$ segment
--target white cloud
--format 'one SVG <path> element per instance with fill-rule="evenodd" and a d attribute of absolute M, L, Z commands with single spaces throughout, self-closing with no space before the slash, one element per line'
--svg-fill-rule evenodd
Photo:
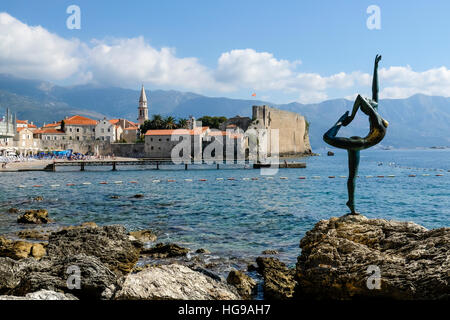
<path fill-rule="evenodd" d="M 277 90 L 284 89 L 294 77 L 295 73 L 294 69 L 301 61 L 291 62 L 287 60 L 277 60 L 271 53 L 265 52 L 257 52 L 252 49 L 239 49 L 224 53 L 218 58 L 218 65 L 215 76 L 218 81 L 224 84 L 230 84 L 236 87 L 242 86 L 259 90 Z"/>
<path fill-rule="evenodd" d="M 99 82 L 120 85 L 141 82 L 151 83 L 157 85 L 165 85 L 177 87 L 192 88 L 200 88 L 204 87 L 208 88 L 214 85 L 214 80 L 209 70 L 198 62 L 197 58 L 176 58 L 174 49 L 168 48 L 156 49 L 147 44 L 142 37 L 127 39 L 116 39 L 110 42 L 100 41 L 93 41 L 94 45 L 91 49 L 88 58 L 89 69 L 92 71 L 94 79 Z"/>
<path fill-rule="evenodd" d="M 40 26 L 31 27 L 23 23 L 6 13 L 0 13 L 0 72 L 13 74 L 19 76 L 34 78 L 38 77 L 50 80 L 58 80 L 67 78 L 80 71 L 82 60 L 78 55 L 80 51 L 80 43 L 76 40 L 67 40 L 49 32 Z"/>
<path fill-rule="evenodd" d="M 450 70 L 443 66 L 442 67 L 430 69 L 422 72 L 413 71 L 411 67 L 394 66 L 387 68 L 382 68 L 380 71 L 380 81 L 386 82 L 380 94 L 380 98 L 405 98 L 418 93 L 430 95 L 450 96 Z"/>
<path fill-rule="evenodd" d="M 232 50 L 221 54 L 217 61 L 217 68 L 209 68 L 200 63 L 196 57 L 177 57 L 175 49 L 165 47 L 158 49 L 151 46 L 143 37 L 106 40 L 94 40 L 89 43 L 83 43 L 76 39 L 68 40 L 50 32 L 40 26 L 29 26 L 6 13 L 0 13 L 0 73 L 10 73 L 17 76 L 47 80 L 64 80 L 71 83 L 79 83 L 94 82 L 102 84 L 130 87 L 143 83 L 153 86 L 185 90 L 194 90 L 201 93 L 238 92 L 256 92 L 260 95 L 295 98 L 304 103 L 318 102 L 328 98 L 345 97 L 350 99 L 358 90 L 370 91 L 372 75 L 358 71 L 338 73 L 326 76 L 311 72 L 307 73 L 300 70 L 301 60 L 292 61 L 277 58 L 270 52 L 258 52 L 250 48 Z M 381 98 L 404 98 L 417 93 L 450 96 L 450 70 L 443 66 L 420 72 L 415 71 L 409 66 L 392 66 L 380 69 Z"/>

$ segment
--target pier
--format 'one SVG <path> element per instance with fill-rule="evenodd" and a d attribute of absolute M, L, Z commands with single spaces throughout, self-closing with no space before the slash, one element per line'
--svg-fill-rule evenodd
<path fill-rule="evenodd" d="M 153 168 L 148 168 L 159 170 L 161 165 L 184 165 L 184 169 L 187 171 L 190 165 L 215 165 L 217 170 L 231 164 L 251 165 L 249 160 L 231 160 L 216 161 L 218 160 L 211 161 L 205 160 L 191 161 L 179 163 L 174 163 L 173 159 L 159 159 L 141 158 L 143 159 L 117 160 L 69 160 L 55 161 L 47 165 L 44 169 L 44 171 L 50 171 L 55 172 L 57 167 L 71 167 L 76 166 L 80 167 L 80 171 L 85 171 L 86 166 L 110 166 L 113 171 L 117 171 L 117 166 L 143 166 L 141 165 L 153 166 Z M 289 163 L 284 163 L 274 164 L 279 168 L 306 168 L 306 163 L 293 162 Z M 272 166 L 269 164 L 254 163 L 253 166 L 254 169 L 266 168 Z"/>

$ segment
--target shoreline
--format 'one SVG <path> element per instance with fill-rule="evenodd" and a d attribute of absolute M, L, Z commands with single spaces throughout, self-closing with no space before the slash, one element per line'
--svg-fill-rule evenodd
<path fill-rule="evenodd" d="M 265 299 L 289 300 L 296 299 L 323 299 L 344 300 L 380 298 L 396 300 L 449 299 L 450 289 L 446 284 L 450 265 L 447 257 L 450 250 L 450 228 L 427 229 L 415 223 L 381 219 L 370 219 L 360 215 L 354 216 L 347 215 L 318 221 L 301 240 L 297 265 L 291 269 L 277 258 L 278 252 L 269 249 L 262 252 L 244 268 L 235 269 L 225 257 L 214 262 L 214 254 L 203 248 L 189 249 L 172 242 L 159 242 L 155 233 L 151 230 L 127 231 L 123 225 L 111 225 L 99 226 L 91 222 L 59 228 L 42 238 L 35 238 L 42 233 L 30 234 L 15 241 L 0 235 L 0 272 L 9 286 L 8 277 L 23 277 L 22 281 L 16 284 L 17 288 L 5 289 L 5 282 L 0 281 L 0 292 L 10 294 L 4 298 L 19 296 L 17 292 L 31 294 L 41 290 L 56 290 L 55 294 L 69 295 L 76 299 L 142 299 L 149 300 L 167 298 L 178 300 L 191 299 L 233 300 L 238 299 L 258 300 Z M 94 274 L 84 275 L 83 281 L 95 282 L 96 292 L 74 291 L 65 287 L 64 273 L 54 274 L 50 265 L 58 270 L 67 263 L 97 270 Z M 367 284 L 367 268 L 382 267 L 382 287 L 374 291 Z M 31 218 L 51 223 L 46 210 L 32 210 Z M 217 273 L 217 267 L 219 263 L 228 264 L 224 276 Z M 27 283 L 29 277 L 34 278 L 32 287 L 21 288 L 21 283 Z M 30 224 L 29 231 L 37 230 L 43 224 Z M 22 270 L 26 272 L 18 276 L 13 270 Z M 186 292 L 180 294 L 180 288 L 186 288 Z M 413 258 L 413 263 L 404 263 Z M 420 265 L 427 265 L 425 271 Z M 21 213 L 16 211 L 3 214 Z M 331 254 L 335 249 L 339 254 Z"/>

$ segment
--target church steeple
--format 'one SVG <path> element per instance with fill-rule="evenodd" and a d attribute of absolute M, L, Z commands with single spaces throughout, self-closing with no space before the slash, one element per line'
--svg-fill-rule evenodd
<path fill-rule="evenodd" d="M 139 102 L 147 102 L 147 100 L 144 87 L 143 84 L 141 90 L 140 98 Z"/>
<path fill-rule="evenodd" d="M 144 86 L 142 85 L 139 102 L 138 113 L 138 119 L 139 124 L 143 124 L 147 119 L 148 121 L 148 114 L 147 99 L 145 91 Z"/>

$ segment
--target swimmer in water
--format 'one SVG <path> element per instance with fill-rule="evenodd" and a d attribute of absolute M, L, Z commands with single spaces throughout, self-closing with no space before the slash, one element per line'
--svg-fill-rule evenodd
<path fill-rule="evenodd" d="M 361 95 L 358 95 L 355 101 L 351 115 L 349 117 L 349 111 L 342 115 L 333 127 L 324 134 L 323 138 L 326 143 L 337 148 L 346 149 L 348 152 L 349 174 L 347 183 L 348 195 L 348 201 L 346 204 L 351 211 L 350 214 L 359 214 L 355 211 L 354 202 L 355 181 L 357 176 L 360 157 L 360 150 L 366 149 L 371 147 L 382 141 L 386 133 L 388 122 L 381 117 L 378 113 L 378 94 L 379 90 L 378 79 L 378 64 L 381 59 L 381 55 L 376 55 L 374 66 L 374 70 L 372 88 L 372 99 L 362 97 Z M 368 134 L 365 138 L 354 136 L 349 138 L 341 137 L 335 137 L 342 126 L 346 126 L 352 122 L 358 110 L 359 109 L 369 117 L 370 129 Z"/>

